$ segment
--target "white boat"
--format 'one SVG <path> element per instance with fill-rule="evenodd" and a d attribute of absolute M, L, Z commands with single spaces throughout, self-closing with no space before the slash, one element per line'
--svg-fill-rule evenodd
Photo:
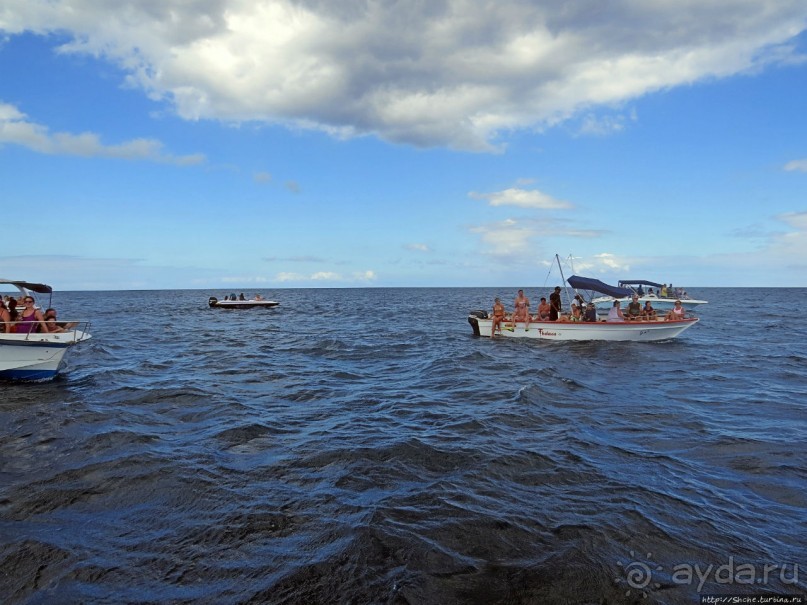
<path fill-rule="evenodd" d="M 695 310 L 697 306 L 708 303 L 708 301 L 689 297 L 685 292 L 681 292 L 680 296 L 670 295 L 664 297 L 660 296 L 661 288 L 665 285 L 645 280 L 620 280 L 616 289 L 624 292 L 597 297 L 591 300 L 599 311 L 608 311 L 613 304 L 614 300 L 619 300 L 622 305 L 631 302 L 633 294 L 639 294 L 639 302 L 643 305 L 648 300 L 656 310 L 667 311 L 673 308 L 676 300 L 680 300 L 684 308 L 688 310 Z M 655 287 L 658 292 L 651 295 L 640 286 L 647 286 L 651 289 Z"/>
<path fill-rule="evenodd" d="M 496 332 L 496 337 L 562 341 L 629 341 L 644 342 L 665 340 L 673 338 L 699 321 L 698 318 L 687 318 L 682 320 L 666 320 L 662 319 L 616 322 L 599 321 L 595 322 L 569 321 L 542 321 L 530 322 L 528 329 L 523 322 L 517 322 L 510 330 L 511 322 L 503 322 L 503 330 Z M 474 311 L 467 317 L 475 335 L 491 337 L 492 321 L 486 311 Z"/>
<path fill-rule="evenodd" d="M 559 321 L 532 321 L 527 325 L 523 322 L 512 323 L 505 320 L 501 325 L 501 330 L 496 332 L 495 336 L 539 340 L 570 341 L 634 341 L 639 342 L 660 341 L 674 338 L 698 322 L 698 318 L 685 316 L 680 319 L 666 319 L 662 313 L 654 318 L 643 318 L 635 320 L 607 321 L 600 319 L 594 321 L 570 320 L 570 314 L 561 314 Z M 566 282 L 575 289 L 583 288 L 589 291 L 613 296 L 621 294 L 617 289 L 598 280 L 572 275 Z M 476 336 L 494 336 L 491 331 L 493 321 L 486 311 L 472 311 L 467 318 Z M 560 261 L 556 254 L 558 265 L 562 272 Z"/>
<path fill-rule="evenodd" d="M 246 309 L 260 307 L 270 308 L 280 305 L 278 301 L 265 300 L 261 298 L 245 299 L 239 299 L 233 294 L 223 300 L 219 300 L 215 297 L 211 296 L 208 301 L 209 306 L 212 308 L 239 309 Z"/>
<path fill-rule="evenodd" d="M 42 380 L 51 379 L 58 374 L 65 354 L 70 347 L 92 338 L 88 331 L 90 323 L 86 321 L 59 323 L 70 327 L 64 331 L 44 333 L 37 332 L 23 333 L 6 333 L 3 327 L 0 331 L 0 379 Z M 0 279 L 0 285 L 13 285 L 20 291 L 21 300 L 35 293 L 52 295 L 52 288 L 47 285 L 21 281 Z M 10 324 L 14 326 L 28 323 L 17 321 Z"/>

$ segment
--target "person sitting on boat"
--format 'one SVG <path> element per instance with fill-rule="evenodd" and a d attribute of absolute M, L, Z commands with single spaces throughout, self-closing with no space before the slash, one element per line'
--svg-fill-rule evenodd
<path fill-rule="evenodd" d="M 612 307 L 609 311 L 607 319 L 608 322 L 621 322 L 625 321 L 625 319 L 618 300 L 615 300 Z"/>
<path fill-rule="evenodd" d="M 665 318 L 667 320 L 681 320 L 685 318 L 685 311 L 680 300 L 676 300 L 673 308 L 667 314 Z"/>
<path fill-rule="evenodd" d="M 62 332 L 69 331 L 77 325 L 77 322 L 57 322 L 57 314 L 56 310 L 52 308 L 48 308 L 45 312 L 44 317 L 45 322 L 47 325 L 49 332 Z"/>
<path fill-rule="evenodd" d="M 506 316 L 506 310 L 503 304 L 501 303 L 500 298 L 496 297 L 494 301 L 492 317 L 491 333 L 491 337 L 495 336 L 497 328 L 500 333 L 502 329 L 502 324 Z"/>
<path fill-rule="evenodd" d="M 48 332 L 48 328 L 45 322 L 41 311 L 35 308 L 35 299 L 30 296 L 25 296 L 24 301 L 25 308 L 21 314 L 20 321 L 16 327 L 16 333 L 32 333 L 37 331 L 38 329 L 43 332 Z"/>
<path fill-rule="evenodd" d="M 262 295 L 260 294 L 256 294 L 254 300 L 258 301 L 262 301 L 263 299 Z"/>
<path fill-rule="evenodd" d="M 571 312 L 569 316 L 569 320 L 573 322 L 577 322 L 582 321 L 583 317 L 582 310 L 581 312 L 581 307 L 574 303 L 572 303 L 571 308 Z"/>
<path fill-rule="evenodd" d="M 3 332 L 7 333 L 11 331 L 11 320 L 10 315 L 6 306 L 4 302 L 0 299 L 0 323 L 3 323 L 2 330 Z"/>
<path fill-rule="evenodd" d="M 244 292 L 240 293 L 238 299 L 241 301 L 245 301 L 246 299 L 244 293 L 242 293 Z"/>
<path fill-rule="evenodd" d="M 649 297 L 655 297 L 657 296 L 652 287 L 650 287 L 648 292 L 647 295 Z"/>
<path fill-rule="evenodd" d="M 632 301 L 628 304 L 627 311 L 627 318 L 631 320 L 637 320 L 641 318 L 642 312 L 642 308 L 639 302 L 639 295 L 633 294 Z"/>
<path fill-rule="evenodd" d="M 523 290 L 520 289 L 514 303 L 514 310 L 512 318 L 512 323 L 514 328 L 516 322 L 521 321 L 525 322 L 525 330 L 529 329 L 530 318 L 529 311 L 529 299 L 524 294 Z"/>
<path fill-rule="evenodd" d="M 538 305 L 537 313 L 534 318 L 535 321 L 548 321 L 550 316 L 550 306 L 547 301 L 545 297 L 541 297 L 539 307 Z"/>
<path fill-rule="evenodd" d="M 657 315 L 655 310 L 652 306 L 651 301 L 645 301 L 645 305 L 642 311 L 642 315 L 647 319 L 656 319 Z"/>
<path fill-rule="evenodd" d="M 583 321 L 586 322 L 597 322 L 598 320 L 597 314 L 596 307 L 593 303 L 588 303 L 587 307 L 584 314 Z"/>

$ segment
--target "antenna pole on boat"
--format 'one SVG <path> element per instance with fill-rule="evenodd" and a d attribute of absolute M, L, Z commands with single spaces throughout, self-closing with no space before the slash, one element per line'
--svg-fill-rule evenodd
<path fill-rule="evenodd" d="M 567 283 L 563 274 L 560 258 L 557 252 L 555 256 L 557 261 L 563 285 L 567 295 L 567 300 L 571 301 L 572 299 L 570 295 Z"/>

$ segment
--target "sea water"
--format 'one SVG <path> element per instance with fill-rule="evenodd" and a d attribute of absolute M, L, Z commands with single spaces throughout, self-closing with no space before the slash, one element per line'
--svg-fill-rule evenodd
<path fill-rule="evenodd" d="M 208 291 L 57 293 L 54 303 L 63 319 L 91 319 L 93 339 L 70 351 L 62 375 L 48 383 L 0 385 L 0 603 L 349 603 L 416 604 L 487 603 L 697 603 L 704 594 L 795 595 L 807 593 L 807 458 L 807 323 L 807 289 L 691 289 L 690 294 L 710 301 L 697 310 L 702 320 L 675 340 L 655 343 L 555 343 L 474 337 L 466 319 L 469 310 L 490 308 L 496 295 L 511 306 L 517 288 L 260 290 L 280 307 L 237 311 L 207 308 Z M 549 290 L 525 289 L 534 301 Z"/>

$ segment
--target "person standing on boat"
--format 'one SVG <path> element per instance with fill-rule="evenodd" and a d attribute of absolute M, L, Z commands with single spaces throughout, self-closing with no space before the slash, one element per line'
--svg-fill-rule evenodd
<path fill-rule="evenodd" d="M 525 331 L 529 329 L 530 316 L 529 313 L 529 299 L 524 294 L 523 290 L 520 289 L 514 302 L 514 310 L 512 318 L 513 327 L 515 327 L 516 322 L 521 321 L 525 321 Z"/>
<path fill-rule="evenodd" d="M 556 286 L 553 293 L 549 297 L 550 310 L 550 314 L 549 321 L 557 321 L 561 310 L 561 290 L 560 286 Z"/>
<path fill-rule="evenodd" d="M 498 332 L 501 332 L 502 326 L 502 322 L 504 321 L 506 314 L 505 306 L 501 303 L 500 298 L 496 297 L 494 301 L 491 330 L 491 337 L 494 337 L 498 326 Z"/>

